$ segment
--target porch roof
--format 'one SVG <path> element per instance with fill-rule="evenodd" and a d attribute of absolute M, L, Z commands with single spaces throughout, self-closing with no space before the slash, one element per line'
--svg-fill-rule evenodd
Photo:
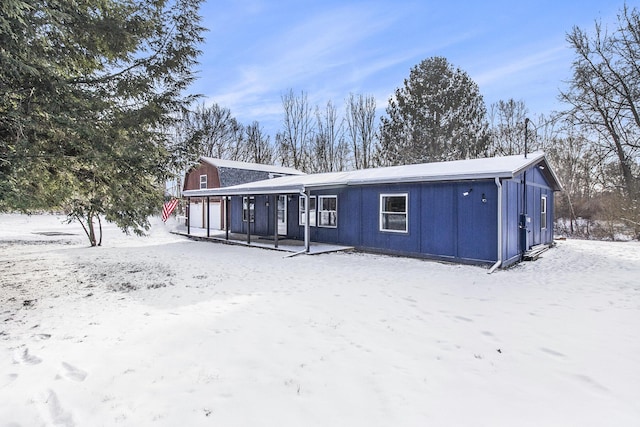
<path fill-rule="evenodd" d="M 530 167 L 540 165 L 543 173 L 554 191 L 562 190 L 558 178 L 550 167 L 543 152 L 530 153 L 526 158 L 522 155 L 429 163 L 357 170 L 356 171 L 287 176 L 222 188 L 183 191 L 183 196 L 188 197 L 279 194 L 296 194 L 311 190 L 317 190 L 357 185 L 383 184 L 491 179 L 511 179 Z"/>

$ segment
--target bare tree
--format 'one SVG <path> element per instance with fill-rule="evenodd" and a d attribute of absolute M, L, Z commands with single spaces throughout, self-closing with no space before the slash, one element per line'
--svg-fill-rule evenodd
<path fill-rule="evenodd" d="M 640 14 L 636 8 L 631 10 L 625 5 L 618 16 L 617 26 L 611 33 L 598 22 L 592 35 L 576 26 L 566 37 L 574 50 L 576 57 L 573 63 L 573 76 L 568 90 L 561 93 L 561 98 L 571 106 L 568 116 L 570 121 L 596 136 L 593 140 L 605 151 L 605 161 L 616 160 L 623 180 L 624 192 L 630 199 L 638 199 L 638 178 L 633 170 L 637 167 L 640 150 L 640 39 Z"/>
<path fill-rule="evenodd" d="M 273 162 L 274 152 L 273 147 L 270 143 L 269 136 L 264 134 L 262 129 L 256 120 L 252 124 L 245 127 L 245 141 L 247 161 L 262 164 L 272 164 Z"/>
<path fill-rule="evenodd" d="M 231 114 L 230 109 L 221 107 L 215 103 L 207 108 L 204 104 L 200 104 L 192 111 L 187 114 L 185 121 L 185 125 L 192 135 L 190 139 L 192 146 L 189 151 L 195 151 L 200 155 L 233 160 L 242 160 L 244 155 L 243 150 L 243 127 Z"/>
<path fill-rule="evenodd" d="M 564 188 L 556 199 L 556 217 L 568 219 L 568 230 L 562 230 L 574 234 L 579 232 L 578 225 L 578 218 L 591 218 L 594 214 L 594 202 L 600 189 L 602 190 L 601 181 L 597 178 L 600 174 L 598 169 L 601 162 L 599 154 L 592 150 L 592 143 L 582 134 L 575 131 L 570 125 L 564 129 L 563 135 L 548 142 L 546 149 L 555 171 Z"/>
<path fill-rule="evenodd" d="M 349 153 L 348 147 L 344 138 L 344 130 L 336 108 L 332 102 L 328 101 L 324 110 L 322 110 L 317 106 L 315 110 L 316 122 L 316 132 L 313 139 L 310 151 L 311 156 L 310 160 L 309 171 L 315 173 L 339 171 L 343 171 L 347 168 Z"/>
<path fill-rule="evenodd" d="M 510 99 L 506 101 L 501 100 L 490 105 L 489 114 L 490 155 L 496 156 L 520 154 L 524 153 L 525 120 L 528 114 L 528 110 L 523 100 L 517 101 Z"/>
<path fill-rule="evenodd" d="M 309 146 L 314 132 L 312 114 L 308 101 L 306 93 L 302 91 L 298 97 L 291 89 L 281 97 L 284 111 L 283 126 L 282 132 L 278 132 L 276 136 L 276 143 L 280 160 L 283 165 L 295 168 L 304 171 L 308 170 L 309 156 Z"/>
<path fill-rule="evenodd" d="M 347 133 L 350 141 L 353 158 L 353 166 L 357 169 L 365 169 L 373 166 L 373 156 L 376 143 L 376 129 L 375 125 L 376 111 L 376 103 L 374 97 L 351 93 L 346 101 L 346 113 Z"/>
<path fill-rule="evenodd" d="M 245 138 L 245 130 L 243 125 L 238 123 L 238 125 L 232 128 L 229 134 L 230 138 L 228 140 L 224 152 L 222 152 L 220 158 L 225 158 L 229 160 L 244 161 L 249 161 L 249 156 L 248 149 Z"/>

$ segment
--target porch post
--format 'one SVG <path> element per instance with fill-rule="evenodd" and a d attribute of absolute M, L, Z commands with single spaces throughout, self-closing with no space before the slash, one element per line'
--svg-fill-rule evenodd
<path fill-rule="evenodd" d="M 278 212 L 279 208 L 278 206 L 279 200 L 279 196 L 280 195 L 277 194 L 273 195 L 273 203 L 274 209 L 273 207 L 274 217 L 274 247 L 278 249 L 278 229 L 279 223 Z"/>
<path fill-rule="evenodd" d="M 250 231 L 251 227 L 251 203 L 250 196 L 246 196 L 247 204 L 247 244 L 251 243 Z M 244 205 L 243 208 L 244 210 Z"/>
<path fill-rule="evenodd" d="M 305 234 L 304 238 L 305 242 L 305 252 L 308 253 L 310 252 L 310 191 L 306 189 L 305 194 L 305 213 L 306 217 L 305 224 Z"/>
<path fill-rule="evenodd" d="M 191 215 L 190 208 L 190 197 L 187 197 L 187 205 L 186 209 L 187 217 L 187 235 L 190 235 L 190 213 Z"/>
<path fill-rule="evenodd" d="M 207 222 L 207 237 L 210 237 L 210 196 L 207 196 L 207 210 L 206 208 L 207 219 L 206 224 Z"/>
<path fill-rule="evenodd" d="M 230 222 L 230 211 L 229 206 L 230 198 L 229 196 L 225 196 L 225 204 L 224 208 L 225 212 L 225 220 L 226 238 L 227 242 L 229 240 Z"/>

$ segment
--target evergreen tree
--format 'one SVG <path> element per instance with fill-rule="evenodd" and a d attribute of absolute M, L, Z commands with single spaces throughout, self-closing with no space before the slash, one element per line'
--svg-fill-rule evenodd
<path fill-rule="evenodd" d="M 199 11 L 200 0 L 81 0 L 70 2 L 63 0 L 6 0 L 0 3 L 0 210 L 65 209 L 71 220 L 76 219 L 82 223 L 92 246 L 100 243 L 101 236 L 94 231 L 94 221 L 102 215 L 125 231 L 141 233 L 149 227 L 148 216 L 160 210 L 169 156 L 166 148 L 166 135 L 157 129 L 166 128 L 171 114 L 191 102 L 191 97 L 181 94 L 194 78 L 191 70 L 199 53 L 196 45 L 202 41 Z"/>
<path fill-rule="evenodd" d="M 392 165 L 474 158 L 485 156 L 489 142 L 486 117 L 486 109 L 478 87 L 465 72 L 455 68 L 443 57 L 434 57 L 423 61 L 412 69 L 402 88 L 397 89 L 387 108 L 388 117 L 382 117 L 380 149 L 378 155 L 380 163 Z"/>

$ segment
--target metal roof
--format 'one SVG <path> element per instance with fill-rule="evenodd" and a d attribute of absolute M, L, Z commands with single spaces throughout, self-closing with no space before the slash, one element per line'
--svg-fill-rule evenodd
<path fill-rule="evenodd" d="M 221 188 L 183 191 L 183 195 L 187 197 L 274 194 L 288 194 L 301 193 L 307 190 L 316 190 L 355 185 L 384 184 L 492 179 L 496 178 L 511 179 L 532 166 L 542 165 L 541 171 L 545 176 L 554 190 L 561 190 L 561 185 L 546 160 L 545 154 L 541 152 L 530 153 L 526 158 L 522 155 L 418 164 L 358 170 L 354 171 L 288 176 Z"/>

